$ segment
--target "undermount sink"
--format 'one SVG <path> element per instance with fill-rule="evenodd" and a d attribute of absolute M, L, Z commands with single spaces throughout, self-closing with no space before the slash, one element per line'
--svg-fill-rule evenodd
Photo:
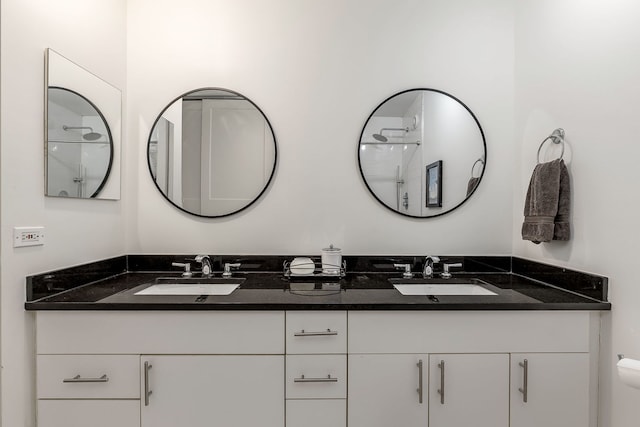
<path fill-rule="evenodd" d="M 499 295 L 496 293 L 477 283 L 484 283 L 478 280 L 474 280 L 462 283 L 458 282 L 454 283 L 441 282 L 419 283 L 394 283 L 393 286 L 403 295 L 490 295 Z"/>
<path fill-rule="evenodd" d="M 136 293 L 133 295 L 229 295 L 239 287 L 245 279 L 239 278 L 157 278 L 155 283 Z"/>

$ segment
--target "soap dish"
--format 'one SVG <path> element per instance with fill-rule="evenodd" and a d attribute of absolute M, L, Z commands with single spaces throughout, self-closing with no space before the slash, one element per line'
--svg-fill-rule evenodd
<path fill-rule="evenodd" d="M 305 257 L 295 257 L 291 262 L 289 266 L 291 276 L 313 276 L 315 269 L 315 264 L 311 258 Z"/>

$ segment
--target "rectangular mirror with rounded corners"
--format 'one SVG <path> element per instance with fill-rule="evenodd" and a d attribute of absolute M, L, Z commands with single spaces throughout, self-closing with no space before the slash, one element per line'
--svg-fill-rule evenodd
<path fill-rule="evenodd" d="M 120 200 L 121 110 L 121 91 L 115 87 L 51 49 L 46 49 L 45 57 L 45 195 L 55 197 L 104 199 L 113 200 Z"/>

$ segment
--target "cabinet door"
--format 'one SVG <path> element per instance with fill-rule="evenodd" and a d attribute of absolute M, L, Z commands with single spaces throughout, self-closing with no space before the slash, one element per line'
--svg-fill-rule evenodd
<path fill-rule="evenodd" d="M 391 426 L 414 427 L 426 427 L 428 420 L 427 386 L 428 356 L 413 354 L 396 354 L 392 355 L 348 355 L 348 427 L 387 427 Z"/>
<path fill-rule="evenodd" d="M 202 427 L 216 425 L 232 427 L 260 426 L 265 427 L 284 427 L 284 356 L 267 355 L 259 356 L 240 355 L 226 356 L 195 356 L 142 356 L 141 361 L 142 382 L 141 423 L 142 427 L 173 427 L 177 426 Z"/>
<path fill-rule="evenodd" d="M 429 358 L 429 374 L 430 378 L 429 391 L 429 427 L 469 426 L 480 427 L 509 427 L 509 354 L 431 354 Z"/>
<path fill-rule="evenodd" d="M 513 353 L 511 357 L 511 427 L 584 427 L 589 425 L 589 353 Z M 525 385 L 525 359 L 527 380 Z M 524 402 L 524 393 L 525 389 L 527 396 Z"/>

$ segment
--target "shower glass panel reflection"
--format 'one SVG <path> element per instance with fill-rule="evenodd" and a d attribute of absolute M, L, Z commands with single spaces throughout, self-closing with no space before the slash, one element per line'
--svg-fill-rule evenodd
<path fill-rule="evenodd" d="M 421 216 L 424 199 L 422 172 L 422 152 L 420 148 L 422 143 L 422 93 L 416 92 L 407 94 L 400 102 L 390 105 L 370 118 L 360 145 L 360 157 L 361 167 L 367 181 L 376 195 L 388 206 L 399 212 L 414 216 Z"/>

